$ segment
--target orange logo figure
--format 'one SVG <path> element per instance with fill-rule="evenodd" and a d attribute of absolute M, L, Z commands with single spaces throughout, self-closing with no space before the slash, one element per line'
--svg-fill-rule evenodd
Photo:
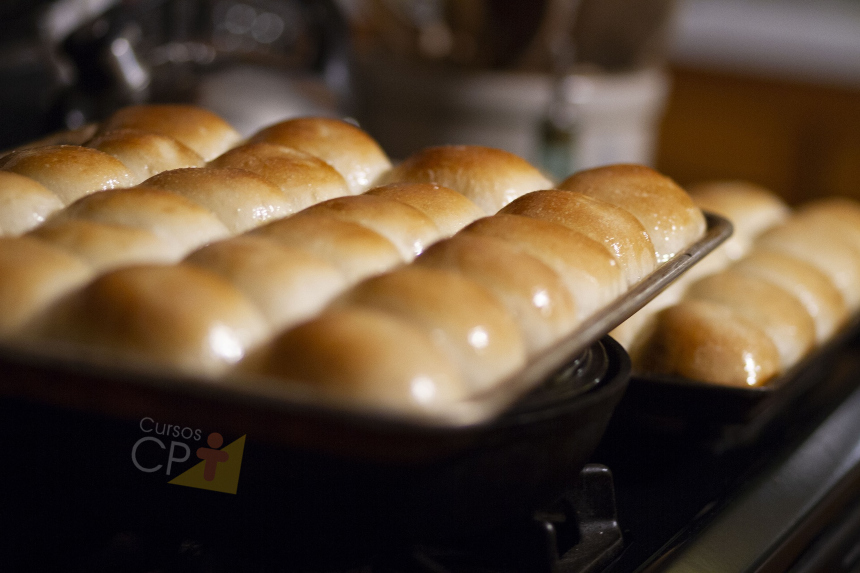
<path fill-rule="evenodd" d="M 219 450 L 223 443 L 223 438 L 218 432 L 213 432 L 208 436 L 207 441 L 208 447 L 199 447 L 196 453 L 197 457 L 205 461 L 204 471 L 203 476 L 206 481 L 213 481 L 215 476 L 218 463 L 227 461 L 230 456 L 228 452 Z"/>

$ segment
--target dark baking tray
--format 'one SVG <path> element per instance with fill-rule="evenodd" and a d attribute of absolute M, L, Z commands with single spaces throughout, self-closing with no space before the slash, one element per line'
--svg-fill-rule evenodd
<path fill-rule="evenodd" d="M 243 376 L 219 381 L 183 375 L 139 364 L 119 366 L 97 355 L 82 356 L 77 349 L 57 348 L 0 347 L 0 395 L 25 397 L 52 404 L 133 418 L 140 413 L 139 404 L 144 403 L 153 415 L 182 420 L 191 413 L 205 421 L 237 426 L 243 432 L 248 427 L 277 442 L 300 431 L 289 420 L 298 416 L 319 418 L 323 425 L 334 419 L 347 419 L 356 424 L 397 428 L 402 424 L 433 427 L 460 428 L 490 421 L 513 405 L 523 396 L 562 369 L 571 358 L 579 355 L 638 310 L 729 236 L 732 226 L 726 219 L 706 214 L 708 224 L 705 236 L 663 265 L 612 303 L 585 321 L 571 334 L 531 360 L 524 368 L 486 393 L 455 404 L 445 411 L 421 415 L 375 410 L 314 395 L 305 387 L 284 381 Z M 233 411 L 245 411 L 253 414 L 235 420 Z M 267 424 L 259 429 L 256 419 L 266 415 Z M 393 453 L 386 443 L 383 455 Z"/>
<path fill-rule="evenodd" d="M 442 417 L 410 417 L 322 401 L 283 382 L 252 379 L 213 381 L 151 369 L 122 367 L 90 357 L 10 347 L 0 348 L 0 428 L 18 465 L 0 476 L 0 485 L 19 494 L 4 498 L 2 511 L 25 532 L 52 531 L 51 520 L 93 522 L 95 527 L 195 531 L 270 552 L 289 534 L 293 553 L 363 547 L 398 539 L 414 539 L 473 532 L 527 515 L 545 504 L 574 479 L 600 439 L 629 379 L 629 357 L 607 334 L 730 235 L 732 226 L 725 219 L 709 216 L 705 237 L 664 265 L 566 339 L 532 361 L 494 395 L 482 396 Z M 213 432 L 221 433 L 225 444 L 246 437 L 236 495 L 168 484 L 164 468 L 147 473 L 134 467 L 130 451 L 142 437 L 153 437 L 140 423 L 151 429 L 155 422 L 172 425 L 192 452 Z M 165 462 L 174 437 L 163 435 L 161 449 L 147 441 L 147 452 L 163 458 L 141 462 L 147 470 Z M 21 538 L 0 536 L 0 543 L 28 546 Z M 177 462 L 170 479 L 188 467 Z"/>
<path fill-rule="evenodd" d="M 825 381 L 837 363 L 837 358 L 855 342 L 860 334 L 860 316 L 856 316 L 845 325 L 829 340 L 812 351 L 791 368 L 765 385 L 758 387 L 733 387 L 682 378 L 677 376 L 633 373 L 628 390 L 618 416 L 628 419 L 630 423 L 653 432 L 684 437 L 688 441 L 696 441 L 716 451 L 725 451 L 754 443 L 767 430 L 785 419 L 799 403 L 813 401 L 826 392 L 833 392 L 833 388 L 825 387 Z"/>
<path fill-rule="evenodd" d="M 0 554 L 32 559 L 34 546 L 65 544 L 67 552 L 95 546 L 119 532 L 191 539 L 278 555 L 290 560 L 317 559 L 320 554 L 353 554 L 389 544 L 465 535 L 529 517 L 533 511 L 552 502 L 574 479 L 598 443 L 627 384 L 630 363 L 623 348 L 607 336 L 567 363 L 566 367 L 493 421 L 465 428 L 403 426 L 380 433 L 380 428 L 332 419 L 325 430 L 340 435 L 344 448 L 384 441 L 396 448 L 405 444 L 422 454 L 411 460 L 350 455 L 299 445 L 272 444 L 247 432 L 238 490 L 235 495 L 173 485 L 166 482 L 199 460 L 178 464 L 168 478 L 163 469 L 150 474 L 136 469 L 129 454 L 142 437 L 153 437 L 139 421 L 86 413 L 20 398 L 0 399 L 0 423 L 7 459 L 16 460 L 2 472 L 4 523 L 15 525 L 0 541 L 11 546 Z M 168 451 L 148 444 L 137 453 L 136 461 L 147 469 L 166 462 Z M 226 444 L 240 436 L 219 426 L 200 426 L 204 437 L 213 429 L 222 431 Z M 180 423 L 196 430 L 195 416 L 187 412 Z M 173 438 L 157 435 L 168 446 Z"/>

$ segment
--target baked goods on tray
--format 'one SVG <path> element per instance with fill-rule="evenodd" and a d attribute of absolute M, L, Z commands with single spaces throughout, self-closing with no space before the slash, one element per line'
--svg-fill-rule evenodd
<path fill-rule="evenodd" d="M 745 387 L 768 385 L 838 333 L 860 304 L 860 241 L 860 205 L 853 200 L 838 198 L 813 200 L 792 210 L 772 192 L 744 182 L 713 182 L 691 188 L 691 197 L 704 209 L 726 216 L 734 223 L 735 235 L 703 260 L 690 274 L 670 287 L 670 298 L 654 301 L 623 325 L 620 333 L 633 358 L 635 369 L 643 374 L 672 375 L 691 381 Z"/>
<path fill-rule="evenodd" d="M 0 159 L 0 194 L 21 205 L 18 226 L 0 221 L 0 308 L 5 309 L 0 336 L 9 343 L 80 349 L 78 353 L 226 382 L 261 377 L 330 399 L 403 412 L 445 411 L 452 403 L 490 394 L 546 349 L 576 332 L 577 328 L 703 236 L 706 219 L 682 188 L 649 167 L 618 165 L 574 174 L 560 190 L 535 167 L 508 152 L 476 146 L 442 146 L 420 150 L 395 166 L 371 137 L 355 126 L 332 118 L 296 118 L 265 128 L 244 141 L 222 119 L 196 107 L 159 105 L 127 107 L 106 120 L 83 146 L 38 147 L 13 151 Z M 15 200 L 27 184 L 43 197 L 53 192 L 60 202 L 47 207 L 35 200 Z"/>

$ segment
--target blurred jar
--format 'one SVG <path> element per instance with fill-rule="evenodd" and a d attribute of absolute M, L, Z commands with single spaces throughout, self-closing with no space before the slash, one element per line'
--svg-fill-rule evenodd
<path fill-rule="evenodd" d="M 423 146 L 448 143 L 470 143 L 503 148 L 523 156 L 559 177 L 591 165 L 624 161 L 648 163 L 652 160 L 658 122 L 668 90 L 667 76 L 662 72 L 674 6 L 674 0 L 548 0 L 525 3 L 508 0 L 417 0 L 412 2 L 385 0 L 354 0 L 347 2 L 353 39 L 355 116 L 396 157 L 402 157 Z"/>

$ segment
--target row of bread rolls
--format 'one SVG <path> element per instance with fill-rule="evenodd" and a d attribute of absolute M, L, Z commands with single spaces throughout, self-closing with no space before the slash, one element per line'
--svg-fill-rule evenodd
<path fill-rule="evenodd" d="M 3 252 L 0 285 L 2 308 L 15 308 L 0 318 L 0 335 L 7 336 L 40 312 L 46 303 L 85 281 L 114 268 L 143 263 L 175 263 L 200 246 L 253 229 L 327 197 L 350 193 L 346 178 L 368 182 L 390 167 L 390 161 L 371 137 L 351 124 L 327 118 L 301 118 L 277 124 L 281 134 L 296 133 L 288 143 L 324 154 L 326 145 L 351 158 L 344 175 L 316 156 L 271 142 L 237 146 L 238 134 L 220 118 L 207 111 L 187 106 L 137 106 L 120 110 L 101 126 L 86 146 L 30 146 L 0 158 L 0 200 L 5 208 L 0 213 L 0 230 L 7 234 L 0 247 Z M 136 187 L 125 187 L 148 175 L 152 176 Z M 36 282 L 51 282 L 51 288 L 36 286 Z M 215 156 L 208 164 L 203 159 Z"/>
<path fill-rule="evenodd" d="M 860 305 L 860 205 L 850 200 L 836 198 L 815 200 L 792 210 L 773 194 L 752 185 L 722 182 L 690 190 L 695 200 L 704 208 L 727 216 L 735 224 L 735 237 L 706 259 L 698 273 L 680 285 L 683 289 L 674 303 L 653 312 L 629 344 L 637 370 L 676 375 L 692 380 L 739 386 L 759 386 L 788 370 L 812 350 L 833 337 Z"/>
<path fill-rule="evenodd" d="M 345 177 L 367 172 L 379 174 L 391 165 L 381 148 L 365 132 L 342 121 L 324 118 L 300 118 L 277 125 L 285 130 L 298 129 L 302 137 L 293 138 L 292 145 L 324 149 L 325 145 L 340 148 L 342 154 L 366 157 L 369 164 L 352 163 L 344 176 L 320 158 L 278 144 L 260 143 L 235 146 L 202 167 L 176 167 L 177 163 L 165 162 L 165 154 L 158 154 L 164 146 L 152 147 L 152 137 L 184 145 L 167 135 L 140 131 L 146 117 L 153 117 L 152 127 L 159 130 L 169 117 L 182 119 L 190 108 L 212 122 L 197 121 L 200 133 L 216 132 L 220 146 L 213 147 L 212 136 L 197 142 L 186 133 L 188 121 L 177 121 L 174 134 L 210 154 L 234 141 L 232 128 L 208 112 L 182 106 L 139 106 L 122 110 L 106 122 L 92 143 L 110 142 L 118 157 L 138 169 L 156 173 L 137 186 L 104 190 L 94 189 L 91 181 L 77 183 L 82 196 L 57 212 L 30 234 L 86 259 L 99 272 L 127 264 L 147 262 L 175 262 L 200 245 L 248 230 L 287 215 L 326 198 L 350 193 Z M 90 152 L 109 157 L 88 147 L 31 148 L 21 152 L 43 167 L 31 174 L 40 176 L 54 164 L 73 165 L 76 157 L 67 157 L 68 153 Z M 11 166 L 20 165 L 19 151 L 6 156 Z M 325 127 L 317 132 L 307 129 L 308 125 Z M 212 123 L 225 129 L 203 129 Z M 137 129 L 128 130 L 124 122 Z"/>
<path fill-rule="evenodd" d="M 578 325 L 655 269 L 660 256 L 648 233 L 655 223 L 648 202 L 659 205 L 663 220 L 675 220 L 675 229 L 663 232 L 662 248 L 680 252 L 705 233 L 704 217 L 684 191 L 660 174 L 638 166 L 612 166 L 579 173 L 561 186 L 577 186 L 580 179 L 591 182 L 579 190 L 539 189 L 512 200 L 496 214 L 481 218 L 422 252 L 411 264 L 365 279 L 338 296 L 316 317 L 285 330 L 254 350 L 239 365 L 240 370 L 287 380 L 330 398 L 406 410 L 436 410 L 457 400 L 479 397 L 493 392 L 503 380 L 516 373 L 529 359 L 573 332 Z M 639 188 L 638 215 L 623 207 L 627 194 L 614 199 L 610 189 Z"/>
<path fill-rule="evenodd" d="M 192 372 L 223 373 L 235 367 L 258 374 L 293 379 L 308 384 L 310 392 L 332 392 L 332 397 L 409 410 L 437 408 L 454 400 L 486 392 L 521 367 L 528 358 L 572 331 L 580 322 L 653 270 L 659 257 L 644 223 L 624 208 L 576 191 L 544 190 L 521 194 L 496 215 L 484 217 L 474 204 L 438 184 L 395 183 L 371 190 L 367 195 L 334 199 L 241 235 L 202 247 L 178 265 L 135 265 L 99 275 L 51 304 L 23 330 L 32 338 L 78 344 L 130 360 L 142 360 Z M 389 221 L 387 201 L 399 199 L 438 227 L 465 228 L 421 253 L 413 263 L 384 273 L 355 274 L 350 281 L 342 271 L 336 279 L 337 257 L 325 260 L 324 253 L 344 248 L 325 244 L 318 229 L 346 226 L 379 236 L 396 256 L 394 267 L 412 259 L 423 244 L 423 226 Z M 677 225 L 681 243 L 695 241 L 704 229 L 701 213 L 690 209 L 690 198 L 673 186 L 674 214 L 693 213 L 686 225 Z M 605 186 L 622 184 L 629 174 L 641 179 L 641 167 L 619 166 L 604 169 Z M 410 237 L 399 249 L 372 226 L 385 225 Z M 480 170 L 475 178 L 499 188 L 511 188 Z M 301 318 L 287 314 L 309 311 L 315 316 L 296 326 L 284 326 Z M 297 277 L 294 294 L 283 294 L 291 276 Z M 448 148 L 448 156 L 469 150 Z M 652 171 L 656 183 L 666 179 Z M 462 177 L 463 168 L 450 170 Z"/>
<path fill-rule="evenodd" d="M 678 302 L 692 282 L 721 270 L 747 254 L 754 239 L 769 228 L 782 221 L 788 216 L 790 209 L 784 201 L 765 188 L 744 181 L 717 181 L 698 184 L 689 188 L 689 192 L 695 204 L 702 210 L 727 218 L 733 224 L 733 231 L 730 237 L 706 257 L 681 276 L 643 308 L 611 332 L 612 336 L 632 353 L 643 336 L 642 331 L 649 328 L 654 316 L 660 311 Z"/>
<path fill-rule="evenodd" d="M 73 343 L 132 360 L 142 360 L 193 372 L 224 373 L 238 364 L 243 370 L 301 380 L 316 389 L 332 387 L 337 395 L 410 409 L 429 407 L 486 391 L 522 366 L 525 360 L 572 331 L 580 323 L 702 235 L 705 220 L 687 195 L 669 179 L 639 166 L 615 166 L 576 174 L 556 187 L 521 159 L 485 148 L 450 146 L 422 150 L 378 179 L 389 184 L 364 194 L 327 199 L 319 194 L 293 216 L 253 228 L 238 237 L 205 241 L 179 264 L 129 266 L 70 282 L 65 295 L 46 293 L 41 309 L 22 329 L 29 338 Z M 262 175 L 281 161 L 280 144 L 252 138 L 251 143 L 228 150 L 209 163 L 213 169 L 242 169 Z M 124 219 L 107 223 L 134 227 L 141 218 L 163 227 L 167 218 L 135 212 L 132 206 L 160 195 L 161 187 L 147 184 L 131 194 L 102 192 L 87 198 L 94 204 L 117 202 L 129 205 Z M 168 171 L 154 178 L 175 178 L 180 171 L 198 177 L 210 167 Z M 91 211 L 76 204 L 62 213 L 70 221 Z M 355 263 L 369 253 L 369 268 Z"/>
<path fill-rule="evenodd" d="M 211 112 L 191 106 L 158 106 L 144 105 L 120 109 L 98 127 L 92 137 L 78 145 L 58 144 L 24 146 L 0 158 L 0 202 L 14 201 L 22 212 L 0 219 L 0 233 L 7 235 L 20 234 L 25 209 L 32 203 L 27 229 L 40 223 L 53 212 L 89 194 L 108 189 L 130 187 L 163 170 L 185 167 L 198 167 L 237 144 L 241 137 L 226 121 Z M 48 207 L 44 203 L 45 190 L 60 200 Z M 21 177 L 10 177 L 8 173 L 16 174 Z"/>
<path fill-rule="evenodd" d="M 27 337 L 69 342 L 102 349 L 129 358 L 145 359 L 193 371 L 213 373 L 222 370 L 273 331 L 310 316 L 331 298 L 359 280 L 412 260 L 426 245 L 451 234 L 484 214 L 477 206 L 461 194 L 436 184 L 395 183 L 375 188 L 366 194 L 332 199 L 307 208 L 288 218 L 275 220 L 236 237 L 213 241 L 187 255 L 181 264 L 132 266 L 106 272 L 105 268 L 92 269 L 77 281 L 67 281 L 67 288 L 51 291 L 52 297 L 33 299 L 28 307 L 31 318 L 23 329 Z M 450 154 L 472 156 L 477 152 L 491 159 L 475 177 L 497 185 L 499 177 L 492 164 L 506 157 L 538 176 L 537 170 L 516 157 L 499 150 L 452 148 Z M 125 190 L 129 216 L 147 217 L 146 198 L 154 186 Z M 194 179 L 196 192 L 200 192 L 199 178 L 209 182 L 208 167 L 167 171 L 151 179 Z M 4 240 L 10 249 L 39 235 L 45 237 L 57 226 L 48 223 L 23 238 Z M 164 345 L 158 331 L 175 327 L 182 337 L 170 336 L 171 344 Z M 89 202 L 114 200 L 113 192 L 103 192 L 86 197 Z M 152 225 L 165 225 L 170 218 L 171 213 L 152 217 Z M 72 221 L 80 201 L 63 212 Z M 111 246 L 109 241 L 92 241 L 97 246 Z M 30 266 L 39 266 L 39 259 L 32 256 Z M 148 321 L 125 318 L 150 316 Z M 223 297 L 223 305 L 213 303 Z M 518 183 L 504 183 L 509 188 Z"/>
<path fill-rule="evenodd" d="M 99 191 L 131 187 L 143 184 L 182 193 L 197 203 L 221 202 L 221 215 L 226 209 L 237 208 L 244 212 L 245 218 L 265 219 L 266 209 L 242 201 L 248 199 L 235 191 L 244 181 L 235 181 L 231 196 L 209 190 L 205 193 L 190 191 L 198 183 L 169 178 L 152 179 L 161 173 L 186 168 L 242 169 L 245 175 L 253 173 L 281 191 L 282 196 L 274 201 L 269 188 L 268 209 L 291 213 L 322 200 L 337 196 L 364 192 L 392 165 L 380 146 L 365 132 L 343 121 L 325 118 L 296 118 L 262 129 L 244 143 L 236 131 L 220 117 L 204 109 L 179 105 L 142 105 L 120 109 L 99 126 L 93 137 L 79 145 L 53 145 L 27 146 L 0 157 L 0 205 L 10 207 L 0 212 L 0 236 L 15 236 L 37 226 L 64 207 Z"/>

